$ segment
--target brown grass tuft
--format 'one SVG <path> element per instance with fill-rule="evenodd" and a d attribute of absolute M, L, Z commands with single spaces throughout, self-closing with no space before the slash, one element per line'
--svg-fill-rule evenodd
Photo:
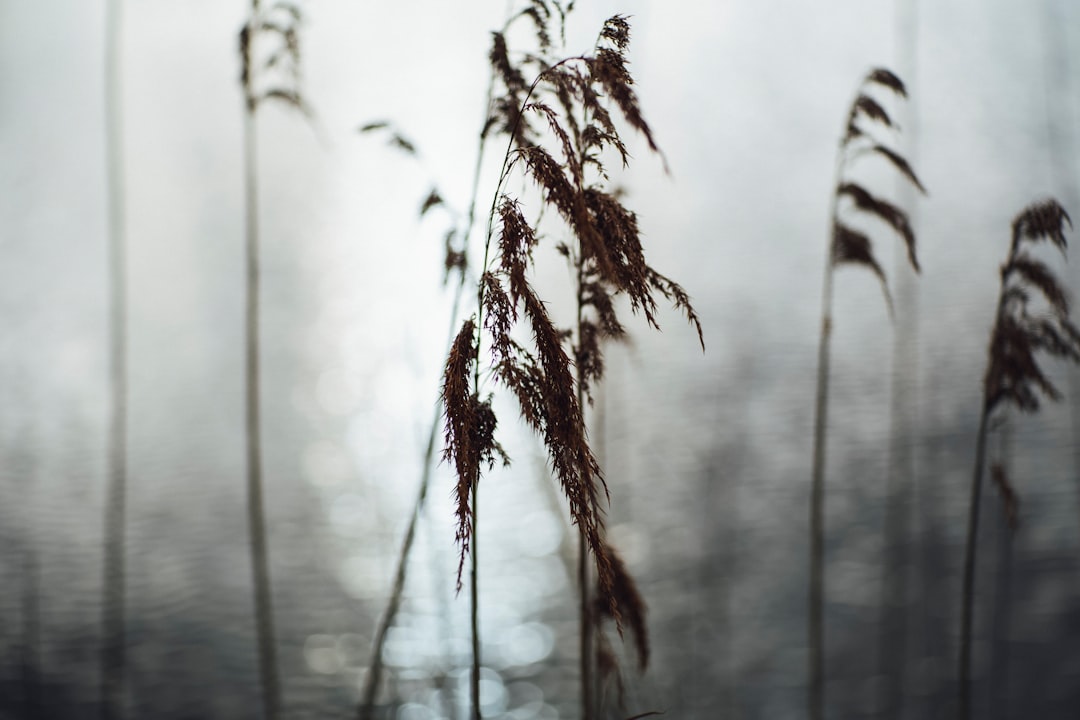
<path fill-rule="evenodd" d="M 621 192 L 606 187 L 605 150 L 614 150 L 625 164 L 630 159 L 608 106 L 614 106 L 625 124 L 643 135 L 652 150 L 659 153 L 651 130 L 641 112 L 626 58 L 630 34 L 627 19 L 618 15 L 605 22 L 593 53 L 551 62 L 544 60 L 552 32 L 538 33 L 539 56 L 526 54 L 518 62 L 507 47 L 505 33 L 494 33 L 489 60 L 502 91 L 494 97 L 484 133 L 493 128 L 509 137 L 502 170 L 492 203 L 477 293 L 478 319 L 464 325 L 446 361 L 443 392 L 447 420 L 445 456 L 457 469 L 459 576 L 472 546 L 476 487 L 483 470 L 499 452 L 491 434 L 496 424 L 490 405 L 478 402 L 482 346 L 489 347 L 491 377 L 516 398 L 522 419 L 543 439 L 553 474 L 569 504 L 571 521 L 579 529 L 581 544 L 583 717 L 591 718 L 589 636 L 596 619 L 588 617 L 594 601 L 622 633 L 624 619 L 633 631 L 642 668 L 648 660 L 644 605 L 627 569 L 605 540 L 602 501 L 609 500 L 607 484 L 588 440 L 583 406 L 603 374 L 602 341 L 627 336 L 616 310 L 616 297 L 625 295 L 633 312 L 642 314 L 650 326 L 658 328 L 657 292 L 686 314 L 704 348 L 700 321 L 684 289 L 649 266 L 645 260 L 636 215 L 624 205 Z M 557 235 L 552 247 L 569 261 L 576 279 L 577 321 L 572 329 L 557 328 L 540 293 L 530 279 L 536 249 L 547 236 Z M 556 212 L 536 215 L 554 227 L 530 219 L 521 202 L 504 191 L 504 185 L 515 170 L 536 184 L 543 206 Z M 553 5 L 561 25 L 566 13 L 558 3 L 532 2 L 521 15 L 541 27 L 554 21 Z M 592 554 L 599 590 L 591 601 L 585 559 Z M 534 82 L 526 85 L 524 68 L 537 67 Z"/>
<path fill-rule="evenodd" d="M 446 422 L 444 459 L 453 461 L 458 477 L 455 493 L 458 524 L 456 538 L 463 549 L 458 567 L 457 590 L 461 589 L 464 563 L 473 535 L 473 522 L 470 496 L 478 481 L 482 466 L 491 469 L 497 456 L 508 462 L 506 454 L 494 438 L 497 421 L 489 400 L 482 400 L 471 390 L 471 380 L 476 358 L 475 320 L 469 319 L 463 325 L 451 348 L 444 375 L 442 398 Z"/>

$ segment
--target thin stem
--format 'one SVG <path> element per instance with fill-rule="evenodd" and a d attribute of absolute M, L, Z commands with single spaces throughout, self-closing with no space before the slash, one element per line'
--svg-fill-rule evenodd
<path fill-rule="evenodd" d="M 418 495 L 413 507 L 413 512 L 401 546 L 390 599 L 386 610 L 377 629 L 368 673 L 365 682 L 358 717 L 362 720 L 371 720 L 374 716 L 374 704 L 383 669 L 382 651 L 390 628 L 393 624 L 400 607 L 405 584 L 407 567 L 420 515 L 425 502 L 430 480 L 434 450 L 437 433 L 433 431 L 429 436 L 424 456 L 422 475 Z M 441 413 L 441 402 L 436 405 L 433 426 L 437 426 Z"/>
<path fill-rule="evenodd" d="M 593 665 L 595 624 L 592 609 L 592 593 L 588 557 L 588 545 L 584 528 L 579 528 L 578 577 L 579 592 L 580 660 L 582 720 L 593 720 L 596 703 Z M 583 336 L 585 296 L 584 287 L 586 278 L 585 251 L 579 236 L 577 252 L 574 261 L 575 266 L 576 334 L 579 351 L 575 360 L 576 399 L 584 424 L 586 410 L 583 362 L 580 353 L 584 343 Z M 575 131 L 573 141 L 578 150 L 577 167 L 573 178 L 577 195 L 583 195 L 584 173 L 586 150 L 579 131 Z M 587 127 L 589 123 L 589 111 L 585 107 L 580 127 Z M 596 46 L 601 41 L 598 35 Z"/>
<path fill-rule="evenodd" d="M 481 720 L 480 689 L 481 654 L 478 605 L 478 584 L 477 523 L 478 511 L 477 498 L 478 474 L 471 487 L 471 530 L 472 544 L 470 556 L 470 595 L 471 599 L 470 620 L 473 663 L 470 684 L 473 711 L 472 716 L 474 720 Z"/>
<path fill-rule="evenodd" d="M 393 625 L 402 600 L 408 564 L 415 538 L 416 531 L 430 485 L 439 424 L 442 416 L 442 404 L 440 399 L 436 405 L 428 436 L 424 455 L 420 485 L 410 521 L 400 551 L 390 600 L 376 633 L 368 674 L 365 681 L 358 717 L 362 720 L 373 720 L 375 700 L 383 669 L 382 653 L 389 630 Z M 463 279 L 457 286 L 452 307 L 448 345 L 452 342 L 456 329 L 459 305 L 464 285 Z"/>
<path fill-rule="evenodd" d="M 896 283 L 895 332 L 893 336 L 888 457 L 884 481 L 883 552 L 881 594 L 879 605 L 878 673 L 881 677 L 879 707 L 882 720 L 894 720 L 904 716 L 909 652 L 909 558 L 912 497 L 916 481 L 914 431 L 918 385 L 918 358 L 917 345 L 919 310 L 914 274 L 909 270 L 909 257 L 904 243 L 895 243 L 892 273 Z M 898 71 L 910 84 L 917 76 L 918 0 L 897 0 L 894 4 Z M 913 163 L 917 162 L 918 116 L 913 96 L 902 105 L 905 155 Z M 912 227 L 916 224 L 914 196 L 917 191 L 906 177 L 897 176 L 897 194 L 908 208 Z"/>
<path fill-rule="evenodd" d="M 974 470 L 972 484 L 965 552 L 961 616 L 961 631 L 958 673 L 958 719 L 963 720 L 971 720 L 971 652 L 973 621 L 977 541 L 981 499 L 982 479 L 984 472 L 988 423 L 990 409 L 984 404 L 977 436 Z"/>
<path fill-rule="evenodd" d="M 485 249 L 484 264 L 481 270 L 481 274 L 486 271 L 488 256 L 488 252 L 494 228 L 494 219 L 502 186 L 509 174 L 513 144 L 520 126 L 521 119 L 537 86 L 547 73 L 563 65 L 574 61 L 585 60 L 584 56 L 576 56 L 563 59 L 540 72 L 532 82 L 520 107 L 513 126 L 510 131 L 501 169 L 489 212 Z M 478 328 L 482 327 L 482 323 L 478 321 Z M 480 299 L 483 297 L 481 292 Z M 481 282 L 481 291 L 483 287 Z"/>
<path fill-rule="evenodd" d="M 1004 497 L 1000 497 L 996 504 L 998 518 L 994 525 L 997 539 L 997 559 L 995 569 L 995 584 L 992 627 L 993 631 L 991 676 L 989 699 L 992 709 L 992 720 L 1009 718 L 1009 678 L 1010 674 L 1009 651 L 1012 611 L 1013 528 L 1010 522 L 1009 509 Z M 1006 424 L 997 435 L 997 460 L 1002 466 L 1007 477 L 1010 473 L 1011 443 L 1010 425 Z"/>
<path fill-rule="evenodd" d="M 472 670 L 470 684 L 474 720 L 481 720 L 480 692 L 481 649 L 479 623 L 478 564 L 477 554 L 478 542 L 477 530 L 478 524 L 478 484 L 480 472 L 477 466 L 470 491 L 472 511 L 470 520 L 472 544 L 470 550 L 470 619 L 472 654 Z M 485 285 L 482 277 L 487 270 L 490 254 L 494 215 L 498 194 L 497 188 L 490 211 L 477 293 L 477 318 L 476 355 L 474 365 L 474 390 L 479 395 L 481 345 L 483 334 L 483 304 Z M 486 135 L 483 131 L 473 179 L 473 195 L 470 203 L 465 238 L 466 244 L 474 221 L 481 164 Z M 490 108 L 494 84 L 489 85 L 488 108 Z M 509 148 L 504 156 L 502 174 L 506 171 Z M 505 175 L 501 175 L 499 181 L 500 187 Z"/>
<path fill-rule="evenodd" d="M 835 191 L 832 198 L 830 234 L 823 283 L 821 336 L 819 341 L 818 364 L 815 410 L 810 513 L 810 574 L 808 596 L 808 644 L 809 648 L 807 714 L 810 720 L 822 720 L 824 712 L 824 622 L 823 618 L 824 600 L 824 476 L 826 461 L 826 442 L 830 349 L 832 329 L 832 307 L 834 264 L 833 247 L 833 234 L 837 220 L 837 199 Z M 843 150 L 838 162 L 837 175 L 838 180 L 843 166 Z"/>
<path fill-rule="evenodd" d="M 543 73 L 541 73 L 532 84 L 519 112 L 518 120 L 511 132 L 489 213 L 483 258 L 477 292 L 476 354 L 474 360 L 474 390 L 479 395 L 480 385 L 480 371 L 483 331 L 483 304 L 486 284 L 482 279 L 487 270 L 494 231 L 494 218 L 502 185 L 507 176 L 510 164 L 511 151 L 521 114 Z M 470 550 L 470 563 L 471 571 L 470 584 L 473 669 L 471 682 L 473 711 L 476 720 L 480 718 L 479 682 L 480 660 L 480 647 L 478 609 L 477 518 L 477 487 L 479 476 L 478 467 L 470 490 L 472 511 L 470 519 L 472 544 Z"/>
<path fill-rule="evenodd" d="M 808 629 L 809 659 L 808 716 L 813 720 L 820 720 L 823 716 L 824 655 L 823 610 L 824 578 L 824 489 L 825 445 L 831 328 L 831 303 L 832 275 L 830 262 L 830 271 L 826 273 L 823 316 L 818 358 L 817 393 L 815 407 L 814 448 L 810 511 L 810 537 L 809 625 Z"/>
<path fill-rule="evenodd" d="M 244 142 L 246 233 L 245 253 L 246 275 L 245 298 L 245 390 L 247 471 L 247 508 L 253 579 L 253 596 L 264 716 L 269 720 L 278 720 L 280 707 L 280 695 L 265 515 L 261 452 L 260 402 L 260 367 L 259 360 L 260 338 L 259 295 L 260 282 L 259 259 L 256 114 L 256 104 L 250 84 L 250 69 L 254 67 L 251 55 L 259 9 L 259 0 L 252 0 L 250 33 L 246 47 L 245 67 L 249 68 L 243 128 Z"/>
<path fill-rule="evenodd" d="M 958 700 L 957 711 L 959 720 L 971 720 L 971 647 L 973 635 L 974 596 L 978 530 L 980 514 L 982 479 L 985 471 L 986 447 L 990 416 L 993 406 L 990 394 L 991 390 L 988 385 L 985 390 L 976 443 L 976 453 L 973 475 L 965 552 L 961 615 L 961 633 L 958 666 Z M 1003 279 L 995 316 L 995 328 L 1000 327 L 1006 310 L 1005 284 Z"/>
<path fill-rule="evenodd" d="M 913 481 L 909 402 L 914 388 L 908 364 L 903 362 L 901 357 L 910 346 L 897 339 L 893 349 L 893 383 L 891 403 L 891 425 L 888 464 L 885 475 L 881 593 L 879 606 L 878 671 L 882 677 L 880 703 L 881 714 L 886 720 L 902 716 L 905 697 L 904 691 L 907 659 L 908 569 L 908 538 L 910 531 L 911 486 Z"/>
<path fill-rule="evenodd" d="M 589 575 L 588 548 L 584 531 L 578 531 L 578 560 L 577 571 L 579 587 L 580 658 L 582 720 L 592 720 L 595 702 L 593 696 L 593 624 L 590 611 L 591 585 Z"/>
<path fill-rule="evenodd" d="M 540 73 L 531 85 L 519 111 L 517 120 L 510 134 L 499 177 L 489 213 L 483 258 L 477 292 L 476 354 L 474 360 L 474 389 L 478 395 L 480 388 L 480 372 L 483 331 L 483 306 L 486 283 L 482 279 L 487 270 L 494 231 L 494 218 L 502 185 L 507 177 L 510 165 L 511 151 L 522 113 L 544 73 Z M 470 581 L 473 666 L 471 685 L 474 720 L 480 720 L 479 675 L 481 665 L 478 610 L 477 515 L 477 488 L 479 476 L 478 467 L 470 490 L 472 510 L 470 521 L 472 544 L 470 551 L 471 576 Z"/>
<path fill-rule="evenodd" d="M 442 412 L 441 398 L 436 404 L 434 416 L 430 425 L 424 456 L 421 480 L 413 511 L 399 555 L 390 601 L 376 634 L 368 675 L 365 682 L 359 714 L 360 720 L 369 720 L 373 717 L 375 698 L 382 671 L 382 653 L 388 631 L 394 621 L 399 610 L 404 588 L 408 563 L 415 537 L 416 528 L 425 503 L 430 481 L 435 449 Z M 472 187 L 466 220 L 461 236 L 463 245 L 466 249 L 475 221 L 478 191 L 484 153 L 487 140 L 487 118 L 490 114 L 494 87 L 494 75 L 489 82 L 485 107 L 484 128 L 481 132 L 472 180 Z M 446 345 L 450 347 L 456 334 L 461 301 L 466 278 L 462 271 L 452 303 L 449 335 Z"/>
<path fill-rule="evenodd" d="M 108 434 L 108 484 L 105 502 L 100 707 L 101 717 L 105 720 L 122 717 L 126 669 L 125 646 L 125 555 L 127 472 L 126 462 L 127 442 L 127 366 L 126 266 L 124 189 L 122 129 L 121 36 L 123 25 L 122 0 L 111 0 L 106 4 L 105 73 L 105 112 L 109 239 L 108 264 L 109 292 L 110 418 Z"/>
<path fill-rule="evenodd" d="M 591 609 L 591 588 L 588 558 L 588 548 L 584 528 L 579 528 L 578 559 L 577 571 L 579 590 L 580 657 L 582 720 L 593 720 L 595 703 L 593 689 L 593 638 L 594 626 Z M 580 247 L 576 260 L 576 292 L 577 334 L 579 346 L 582 342 L 582 330 L 584 318 L 583 301 L 584 269 L 583 254 Z M 576 389 L 578 405 L 584 419 L 585 405 L 582 362 L 576 362 Z"/>

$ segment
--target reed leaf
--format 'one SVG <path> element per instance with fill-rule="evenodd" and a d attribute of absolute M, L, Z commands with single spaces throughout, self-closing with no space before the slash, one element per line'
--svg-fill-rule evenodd
<path fill-rule="evenodd" d="M 893 150 L 883 145 L 874 143 L 872 150 L 885 158 L 919 190 L 922 194 L 926 194 L 925 188 L 906 159 Z"/>
<path fill-rule="evenodd" d="M 837 188 L 836 195 L 850 197 L 859 209 L 876 216 L 894 228 L 903 238 L 907 247 L 909 261 L 914 269 L 918 272 L 920 268 L 916 255 L 916 244 L 915 235 L 909 221 L 907 213 L 889 201 L 876 197 L 860 185 L 849 182 L 844 182 Z"/>

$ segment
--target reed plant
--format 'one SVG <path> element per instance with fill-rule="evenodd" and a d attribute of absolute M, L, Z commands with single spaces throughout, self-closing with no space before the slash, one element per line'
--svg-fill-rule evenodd
<path fill-rule="evenodd" d="M 531 3 L 510 16 L 499 30 L 492 33 L 491 66 L 467 210 L 463 212 L 449 204 L 437 183 L 433 182 L 418 211 L 421 219 L 436 207 L 446 211 L 451 221 L 444 237 L 444 285 L 455 278 L 447 346 L 448 350 L 457 331 L 460 307 L 468 270 L 468 249 L 475 224 L 484 156 L 490 141 L 504 135 L 509 129 L 495 120 L 496 110 L 495 100 L 507 91 L 499 82 L 507 73 L 506 66 L 500 72 L 495 63 L 506 64 L 527 63 L 551 43 L 547 26 L 539 3 Z M 421 476 L 418 490 L 399 552 L 390 596 L 375 633 L 370 660 L 362 689 L 358 715 L 361 720 L 374 718 L 377 691 L 383 674 L 383 651 L 388 633 L 401 606 L 417 526 L 425 505 L 433 470 L 436 445 L 440 432 L 443 409 L 440 396 L 435 408 L 421 462 Z M 378 134 L 384 137 L 387 145 L 411 159 L 421 161 L 417 143 L 392 122 L 380 120 L 363 124 L 358 130 L 362 134 Z M 522 60 L 512 60 L 506 46 L 506 37 L 513 27 L 530 20 L 537 34 L 537 52 L 518 53 Z M 568 10 L 556 5 L 560 20 L 560 32 Z"/>
<path fill-rule="evenodd" d="M 472 717 L 480 718 L 479 677 L 480 663 L 477 542 L 479 479 L 498 462 L 510 463 L 495 435 L 497 422 L 490 383 L 501 385 L 517 401 L 521 419 L 543 439 L 552 471 L 568 502 L 571 519 L 578 529 L 583 551 L 591 555 L 598 583 L 594 602 L 585 582 L 581 583 L 582 634 L 586 635 L 602 615 L 612 619 L 620 631 L 627 624 L 636 636 L 643 663 L 647 652 L 643 601 L 626 568 L 605 537 L 602 502 L 609 497 L 606 481 L 588 439 L 584 408 L 593 386 L 603 378 L 603 341 L 626 337 L 615 305 L 621 296 L 653 327 L 657 327 L 657 293 L 683 311 L 702 339 L 700 322 L 684 289 L 646 264 L 636 217 L 610 188 L 606 165 L 613 156 L 627 166 L 630 158 L 614 118 L 641 134 L 651 151 L 660 152 L 641 112 L 627 60 L 631 26 L 623 16 L 606 20 L 593 51 L 548 64 L 540 56 L 528 62 L 540 67 L 531 83 L 511 61 L 504 42 L 496 37 L 491 57 L 505 91 L 495 102 L 493 119 L 510 136 L 491 205 L 476 291 L 476 311 L 457 332 L 445 365 L 441 396 L 445 417 L 445 457 L 457 475 L 455 494 L 459 554 L 458 589 L 462 588 L 465 563 L 469 559 L 472 648 Z M 557 327 L 530 276 L 535 273 L 534 254 L 544 237 L 556 233 L 568 239 L 552 243 L 573 268 L 575 323 L 569 330 Z M 524 202 L 505 188 L 513 175 L 531 180 L 540 193 L 541 206 L 531 220 Z M 587 639 L 582 642 L 583 717 L 592 717 L 589 647 Z M 556 3 L 531 2 L 530 15 L 541 28 L 563 10 Z M 558 224 L 558 229 L 540 228 L 540 217 Z M 550 48 L 550 33 L 540 33 L 543 51 Z"/>
<path fill-rule="evenodd" d="M 874 194 L 849 176 L 857 160 L 869 157 L 882 158 L 921 192 L 925 190 L 908 161 L 879 138 L 884 131 L 898 131 L 887 110 L 871 93 L 873 88 L 883 88 L 902 98 L 907 96 L 906 88 L 900 79 L 888 69 L 876 68 L 865 76 L 850 107 L 837 158 L 836 183 L 831 205 L 829 246 L 824 275 L 815 411 L 810 512 L 810 576 L 808 590 L 808 642 L 809 648 L 807 714 L 813 720 L 824 718 L 825 657 L 824 648 L 824 574 L 825 530 L 824 507 L 829 368 L 832 327 L 834 272 L 840 266 L 848 264 L 865 267 L 879 278 L 890 318 L 894 311 L 885 274 L 875 257 L 869 236 L 847 222 L 847 212 L 875 218 L 892 228 L 905 244 L 910 265 L 917 271 L 916 238 L 906 212 L 890 201 Z"/>
<path fill-rule="evenodd" d="M 878 612 L 877 673 L 880 677 L 878 700 L 879 720 L 899 720 L 905 716 L 910 648 L 909 636 L 911 604 L 909 576 L 912 556 L 913 502 L 918 494 L 916 468 L 917 404 L 919 387 L 919 299 L 916 275 L 909 271 L 905 249 L 899 243 L 894 246 L 892 271 L 895 312 L 892 346 L 887 460 L 883 475 L 882 557 L 879 607 Z M 919 3 L 915 0 L 901 0 L 894 4 L 894 38 L 898 73 L 909 87 L 917 80 L 919 33 Z M 902 148 L 909 162 L 917 161 L 919 145 L 919 111 L 911 98 L 893 115 L 903 127 Z M 896 201 L 909 210 L 912 226 L 916 225 L 915 188 L 902 176 L 896 179 Z"/>
<path fill-rule="evenodd" d="M 409 564 L 419 522 L 425 506 L 434 466 L 442 412 L 441 402 L 437 402 L 430 424 L 421 463 L 421 475 L 416 498 L 412 507 L 408 524 L 399 549 L 390 596 L 377 626 L 358 708 L 359 720 L 371 720 L 375 717 L 377 694 L 383 674 L 383 656 L 386 640 L 399 612 L 404 594 Z M 444 285 L 453 281 L 454 290 L 450 313 L 448 347 L 456 332 L 462 295 L 466 284 L 467 256 L 465 252 L 475 219 L 478 185 L 489 129 L 486 122 L 479 141 L 470 202 L 466 212 L 462 213 L 449 206 L 437 184 L 432 184 L 419 209 L 421 219 L 436 207 L 446 209 L 451 222 L 444 236 Z M 382 133 L 386 135 L 388 145 L 409 157 L 418 158 L 417 144 L 389 122 L 379 121 L 365 124 L 358 129 L 362 133 Z"/>
<path fill-rule="evenodd" d="M 249 19 L 240 31 L 241 84 L 244 95 L 245 243 L 245 411 L 247 478 L 247 509 L 253 580 L 253 594 L 258 650 L 260 685 L 264 716 L 269 720 L 277 720 L 281 710 L 281 692 L 275 635 L 262 466 L 260 407 L 260 269 L 256 113 L 265 101 L 278 101 L 310 116 L 310 111 L 299 90 L 300 47 L 299 28 L 303 18 L 300 6 L 286 0 L 279 0 L 265 7 L 257 0 L 251 0 Z"/>
<path fill-rule="evenodd" d="M 987 453 L 987 439 L 996 416 L 1010 406 L 1027 413 L 1038 412 L 1042 399 L 1061 400 L 1061 393 L 1039 365 L 1038 353 L 1080 364 L 1080 330 L 1071 322 L 1069 299 L 1064 287 L 1047 264 L 1033 253 L 1034 247 L 1044 241 L 1056 246 L 1064 254 L 1066 250 L 1065 226 L 1071 222 L 1064 208 L 1053 198 L 1027 206 L 1012 220 L 1009 252 L 1000 270 L 1000 289 L 988 351 L 988 360 L 983 382 L 983 397 L 977 434 L 964 560 L 958 676 L 958 718 L 968 720 L 972 717 L 971 679 L 975 579 L 982 489 Z M 1014 527 L 1018 521 L 1018 497 L 1002 464 L 994 464 L 990 477 L 1001 495 L 1008 523 Z"/>
<path fill-rule="evenodd" d="M 454 291 L 451 305 L 449 337 L 446 343 L 448 350 L 456 334 L 460 308 L 468 271 L 468 250 L 475 225 L 484 156 L 491 141 L 508 131 L 505 126 L 495 122 L 495 99 L 506 91 L 498 84 L 505 71 L 500 73 L 495 64 L 511 62 L 506 51 L 506 37 L 513 26 L 524 20 L 531 20 L 537 30 L 539 47 L 549 47 L 550 40 L 537 3 L 531 3 L 523 9 L 512 14 L 498 31 L 494 32 L 489 60 L 492 64 L 484 105 L 483 120 L 479 134 L 467 208 L 463 212 L 449 204 L 438 184 L 433 182 L 419 209 L 420 219 L 435 208 L 443 208 L 452 221 L 444 236 L 444 286 L 454 278 Z M 358 708 L 359 720 L 371 720 L 375 715 L 376 698 L 383 671 L 383 653 L 386 639 L 400 608 L 406 583 L 408 567 L 419 521 L 425 505 L 430 485 L 443 412 L 441 395 L 434 409 L 421 462 L 421 476 L 417 493 L 398 555 L 390 596 L 375 632 L 371 654 Z M 358 130 L 361 134 L 379 133 L 385 137 L 387 145 L 413 159 L 419 159 L 418 145 L 392 122 L 381 120 L 363 124 Z M 561 26 L 568 10 L 556 4 Z"/>
<path fill-rule="evenodd" d="M 103 720 L 124 717 L 124 694 L 126 679 L 126 597 L 127 452 L 127 296 L 124 164 L 122 120 L 122 56 L 123 0 L 109 0 L 106 5 L 104 74 L 105 80 L 105 125 L 106 181 L 108 209 L 108 252 L 107 263 L 109 318 L 109 421 L 107 433 L 107 471 L 103 543 L 102 632 L 99 709 Z"/>

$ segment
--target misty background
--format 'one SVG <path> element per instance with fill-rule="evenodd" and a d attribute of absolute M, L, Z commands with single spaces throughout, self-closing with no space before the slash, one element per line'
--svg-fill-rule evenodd
<path fill-rule="evenodd" d="M 1080 8 L 1067 0 L 625 2 L 580 2 L 567 19 L 566 54 L 588 51 L 607 16 L 631 15 L 631 65 L 642 107 L 672 171 L 633 137 L 631 167 L 615 178 L 638 217 L 649 263 L 687 288 L 704 323 L 706 352 L 677 312 L 661 315 L 662 334 L 632 322 L 633 344 L 608 349 L 609 371 L 589 420 L 612 492 L 607 525 L 647 601 L 654 658 L 643 676 L 626 653 L 625 717 L 655 709 L 672 718 L 801 717 L 805 693 L 809 490 L 817 343 L 837 147 L 857 85 L 872 67 L 890 67 L 908 84 L 910 102 L 890 104 L 904 131 L 896 139 L 930 193 L 909 195 L 882 166 L 863 176 L 868 186 L 901 200 L 915 224 L 923 273 L 914 277 L 883 226 L 872 237 L 899 306 L 891 323 L 877 280 L 863 269 L 840 268 L 836 278 L 827 483 L 827 694 L 830 718 L 885 717 L 883 661 L 904 667 L 904 704 L 892 717 L 946 717 L 953 702 L 964 532 L 987 345 L 1012 218 L 1030 202 L 1052 195 L 1080 219 Z M 467 206 L 487 86 L 490 37 L 514 3 L 305 1 L 301 84 L 314 120 L 269 103 L 258 114 L 263 276 L 263 430 L 272 577 L 287 718 L 352 717 L 415 494 L 446 351 L 452 293 L 442 285 L 445 211 L 417 212 L 434 183 L 454 208 Z M 257 718 L 259 705 L 244 498 L 242 98 L 237 40 L 248 2 L 133 0 L 124 3 L 122 68 L 129 333 L 128 716 L 151 718 Z M 0 717 L 86 717 L 97 703 L 109 387 L 104 2 L 0 0 Z M 1080 704 L 1080 382 L 1073 369 L 1047 364 L 1067 398 L 1029 417 L 1010 412 L 994 441 L 1021 497 L 1019 531 L 1006 534 L 997 494 L 987 485 L 976 610 L 975 707 L 978 718 L 1074 717 Z M 479 530 L 485 717 L 577 718 L 576 582 L 566 563 L 576 548 L 537 442 L 504 406 L 498 434 L 515 463 L 483 478 L 486 524 Z M 456 596 L 451 469 L 439 466 L 411 564 L 405 604 L 387 646 L 386 717 L 423 720 L 462 713 L 468 695 L 468 595 Z M 907 617 L 899 656 L 881 661 L 883 584 L 888 561 L 907 577 L 905 597 L 887 599 Z M 885 479 L 899 466 L 909 467 L 902 546 L 884 542 Z M 411 158 L 358 127 L 389 119 L 419 150 Z M 488 205 L 501 159 L 498 143 L 486 153 L 479 207 Z M 1080 264 L 1047 255 L 1076 295 Z M 541 264 L 556 288 L 568 273 L 552 252 Z M 894 337 L 903 327 L 909 341 L 894 367 Z M 890 412 L 893 382 L 903 391 L 899 416 Z"/>

